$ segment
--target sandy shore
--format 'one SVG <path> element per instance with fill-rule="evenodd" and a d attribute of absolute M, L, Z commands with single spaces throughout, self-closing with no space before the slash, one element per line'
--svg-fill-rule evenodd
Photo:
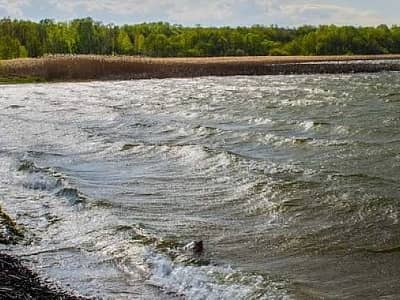
<path fill-rule="evenodd" d="M 0 82 L 70 81 L 95 80 L 119 80 L 161 78 L 174 78 L 208 76 L 259 75 L 313 74 L 326 73 L 332 74 L 345 73 L 376 72 L 387 71 L 400 71 L 400 63 L 394 63 L 389 61 L 400 60 L 400 55 L 324 56 L 290 56 L 274 57 L 270 56 L 256 57 L 224 57 L 202 58 L 153 58 L 120 56 L 116 57 L 104 56 L 78 55 L 80 56 L 49 56 L 41 58 L 33 58 L 0 61 Z"/>

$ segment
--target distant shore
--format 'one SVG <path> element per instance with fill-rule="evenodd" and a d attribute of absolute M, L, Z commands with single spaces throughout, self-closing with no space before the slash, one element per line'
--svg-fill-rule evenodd
<path fill-rule="evenodd" d="M 400 55 L 368 55 L 346 56 L 267 56 L 245 57 L 218 57 L 196 58 L 157 58 L 122 56 L 77 55 L 78 56 L 63 55 L 47 56 L 40 58 L 31 58 L 0 61 L 0 83 L 56 82 L 61 81 L 115 80 L 178 78 L 209 76 L 260 75 L 320 74 L 333 74 L 390 71 L 400 71 Z M 391 61 L 399 60 L 397 63 Z"/>

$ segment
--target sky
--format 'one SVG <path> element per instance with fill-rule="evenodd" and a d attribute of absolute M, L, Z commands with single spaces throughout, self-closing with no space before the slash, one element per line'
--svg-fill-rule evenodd
<path fill-rule="evenodd" d="M 89 16 L 96 20 L 104 23 L 127 24 L 132 24 L 145 22 L 162 21 L 189 26 L 199 25 L 206 26 L 238 26 L 258 24 L 290 27 L 308 24 L 313 25 L 326 24 L 349 25 L 360 25 L 399 24 L 400 0 L 287 0 L 216 0 L 212 1 L 202 0 L 70 0 L 66 1 L 50 0 L 0 0 L 0 17 L 8 17 L 22 19 L 39 20 L 48 18 L 62 21 Z"/>

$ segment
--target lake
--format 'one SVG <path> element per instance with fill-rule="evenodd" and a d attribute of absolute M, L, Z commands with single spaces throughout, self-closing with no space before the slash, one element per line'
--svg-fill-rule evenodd
<path fill-rule="evenodd" d="M 367 299 L 398 299 L 400 295 L 400 187 L 400 73 L 385 72 L 376 74 L 208 77 L 189 79 L 144 80 L 133 81 L 7 85 L 0 86 L 0 205 L 25 228 L 25 240 L 17 245 L 0 247 L 21 258 L 43 276 L 82 294 L 109 299 Z M 204 253 L 196 256 L 183 247 L 194 240 L 203 240 Z"/>

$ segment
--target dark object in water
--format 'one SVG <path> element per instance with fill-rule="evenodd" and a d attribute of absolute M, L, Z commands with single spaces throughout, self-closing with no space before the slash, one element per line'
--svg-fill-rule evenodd
<path fill-rule="evenodd" d="M 196 255 L 200 255 L 204 252 L 204 248 L 203 241 L 201 240 L 199 241 L 193 241 L 184 246 L 183 249 L 186 251 L 191 251 Z"/>
<path fill-rule="evenodd" d="M 23 160 L 19 166 L 17 170 L 20 171 L 24 171 L 33 173 L 34 172 L 38 172 L 39 170 L 39 168 L 31 161 L 27 160 Z"/>
<path fill-rule="evenodd" d="M 9 255 L 0 252 L 0 299 L 7 299 L 14 300 L 21 299 L 49 299 L 72 300 L 88 299 L 80 296 L 72 295 L 62 291 L 57 287 L 50 286 L 39 279 L 37 275 L 27 268 L 22 265 L 19 260 Z"/>

